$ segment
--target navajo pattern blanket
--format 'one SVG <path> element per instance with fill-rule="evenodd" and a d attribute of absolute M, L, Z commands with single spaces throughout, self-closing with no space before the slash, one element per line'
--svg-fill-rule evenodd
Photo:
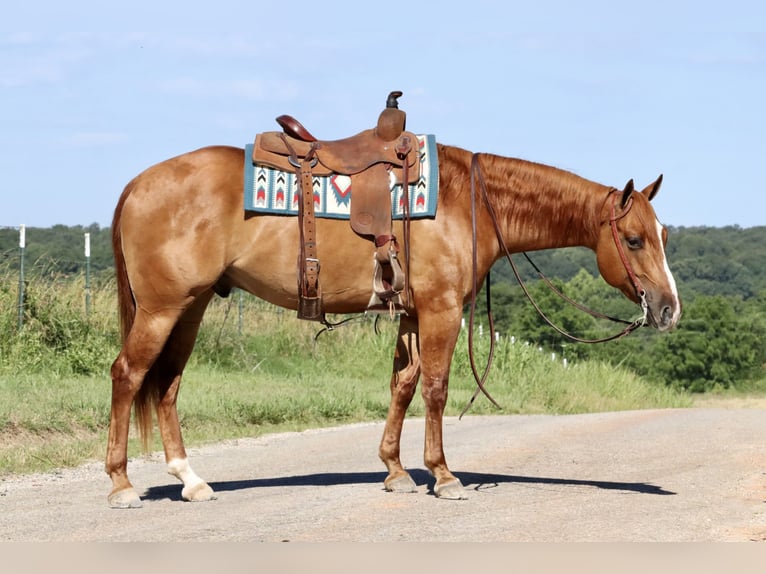
<path fill-rule="evenodd" d="M 299 196 L 297 174 L 251 163 L 253 144 L 248 144 L 245 149 L 245 177 L 244 202 L 245 210 L 272 214 L 298 215 Z M 435 135 L 418 135 L 420 150 L 421 176 L 418 182 L 409 185 L 409 210 L 411 218 L 434 218 L 436 214 L 438 183 L 438 161 Z M 350 204 L 352 193 L 350 177 L 338 174 L 324 177 L 314 176 L 313 181 L 315 216 L 325 218 L 350 219 Z M 402 185 L 397 183 L 391 189 L 392 209 L 392 218 L 402 219 L 404 211 Z"/>

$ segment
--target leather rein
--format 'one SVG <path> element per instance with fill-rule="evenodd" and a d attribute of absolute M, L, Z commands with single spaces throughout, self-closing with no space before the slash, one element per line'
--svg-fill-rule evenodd
<path fill-rule="evenodd" d="M 477 184 L 483 201 L 492 221 L 498 241 L 506 258 L 509 262 L 515 277 L 527 298 L 544 321 L 560 334 L 573 341 L 590 344 L 601 343 L 624 337 L 647 323 L 648 305 L 646 299 L 646 292 L 626 256 L 617 228 L 617 222 L 631 210 L 633 199 L 629 198 L 628 203 L 618 216 L 616 206 L 619 199 L 616 188 L 610 189 L 607 199 L 612 196 L 609 220 L 612 234 L 619 256 L 639 299 L 642 312 L 642 316 L 633 321 L 619 319 L 591 310 L 569 298 L 554 286 L 525 253 L 523 255 L 550 289 L 560 297 L 580 310 L 594 317 L 626 324 L 626 327 L 616 334 L 596 339 L 584 339 L 568 333 L 548 318 L 531 295 L 520 274 L 504 239 L 494 210 L 489 200 L 486 186 L 479 162 L 479 153 L 472 155 L 470 172 L 472 240 L 472 272 L 473 276 L 469 320 L 468 344 L 470 366 L 478 388 L 459 416 L 462 417 L 481 391 L 490 402 L 500 409 L 500 405 L 490 395 L 484 385 L 492 363 L 495 349 L 494 322 L 491 310 L 490 276 L 488 271 L 486 278 L 487 315 L 490 333 L 490 347 L 486 367 L 480 375 L 474 359 L 473 330 L 478 285 L 477 268 L 477 235 L 476 206 Z"/>

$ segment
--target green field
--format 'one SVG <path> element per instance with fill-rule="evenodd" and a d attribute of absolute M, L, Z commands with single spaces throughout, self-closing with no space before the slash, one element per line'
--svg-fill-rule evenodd
<path fill-rule="evenodd" d="M 376 326 L 371 318 L 362 318 L 315 338 L 320 325 L 297 320 L 292 312 L 282 311 L 236 292 L 231 298 L 212 302 L 184 379 L 179 398 L 179 413 L 188 447 L 235 437 L 250 437 L 270 432 L 385 419 L 397 322 L 381 317 Z M 109 282 L 92 289 L 90 314 L 85 316 L 81 281 L 66 281 L 30 286 L 24 328 L 19 332 L 16 327 L 16 295 L 12 287 L 0 291 L 2 337 L 0 347 L 0 475 L 48 470 L 104 458 L 111 392 L 109 366 L 119 350 L 113 288 Z M 500 339 L 487 387 L 503 409 L 496 409 L 485 397 L 479 396 L 467 414 L 568 413 L 691 406 L 692 395 L 644 380 L 628 370 L 593 361 L 567 361 L 527 344 Z M 476 389 L 470 370 L 467 351 L 467 332 L 461 333 L 453 363 L 447 415 L 458 415 Z M 486 358 L 490 339 L 476 336 L 477 361 L 482 365 Z M 411 417 L 423 416 L 423 404 L 418 394 L 409 411 Z M 140 455 L 139 443 L 134 438 L 129 455 Z M 161 449 L 156 435 L 153 448 Z"/>

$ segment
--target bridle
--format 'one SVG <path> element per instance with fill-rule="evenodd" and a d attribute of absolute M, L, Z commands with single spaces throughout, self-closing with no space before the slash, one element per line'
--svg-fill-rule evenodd
<path fill-rule="evenodd" d="M 573 341 L 591 344 L 606 342 L 624 337 L 647 323 L 648 309 L 645 290 L 626 256 L 617 227 L 617 221 L 627 215 L 633 204 L 633 197 L 629 198 L 621 212 L 617 214 L 616 206 L 619 200 L 618 189 L 611 188 L 606 199 L 613 198 L 610 207 L 609 223 L 618 254 L 638 297 L 642 315 L 633 321 L 619 319 L 591 310 L 572 300 L 557 289 L 532 261 L 526 253 L 522 253 L 544 282 L 560 297 L 577 308 L 595 317 L 628 325 L 618 333 L 598 339 L 584 339 L 566 332 L 548 318 L 529 292 L 521 276 L 503 237 L 495 212 L 489 200 L 486 185 L 481 170 L 478 152 L 472 155 L 470 172 L 472 240 L 472 267 L 473 274 L 468 333 L 469 360 L 478 388 L 460 415 L 466 412 L 480 391 L 496 406 L 501 407 L 489 394 L 484 386 L 493 359 L 495 346 L 493 315 L 491 311 L 490 276 L 487 272 L 486 281 L 487 315 L 490 332 L 490 348 L 486 366 L 481 376 L 476 368 L 473 350 L 473 328 L 478 287 L 477 274 L 477 233 L 476 210 L 476 190 L 478 184 L 484 204 L 491 218 L 499 244 L 510 265 L 515 277 L 527 298 L 544 321 L 560 334 Z"/>
<path fill-rule="evenodd" d="M 640 306 L 643 312 L 642 322 L 640 326 L 646 323 L 646 319 L 648 314 L 648 305 L 646 299 L 646 292 L 626 256 L 617 228 L 617 220 L 625 216 L 630 210 L 633 204 L 633 198 L 629 197 L 627 205 L 619 216 L 616 215 L 616 205 L 618 200 L 617 189 L 613 187 L 608 193 L 614 197 L 610 209 L 610 225 L 613 239 L 622 263 L 634 288 L 639 301 Z"/>

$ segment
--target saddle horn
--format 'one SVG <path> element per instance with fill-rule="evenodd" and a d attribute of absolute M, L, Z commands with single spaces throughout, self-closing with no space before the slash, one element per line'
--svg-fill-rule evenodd
<path fill-rule="evenodd" d="M 376 135 L 385 142 L 392 141 L 399 137 L 405 129 L 406 121 L 406 115 L 404 111 L 398 109 L 398 98 L 404 94 L 400 91 L 392 91 L 388 96 L 385 109 L 381 113 L 378 120 L 376 131 Z"/>
<path fill-rule="evenodd" d="M 403 95 L 403 91 L 393 91 L 388 94 L 386 104 L 386 108 L 393 108 L 398 109 L 398 98 Z"/>

